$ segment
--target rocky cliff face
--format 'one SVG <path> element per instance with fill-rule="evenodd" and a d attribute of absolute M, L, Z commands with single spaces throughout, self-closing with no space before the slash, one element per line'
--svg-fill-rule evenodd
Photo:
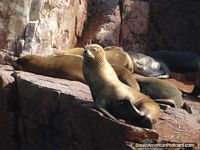
<path fill-rule="evenodd" d="M 103 0 L 66 0 L 68 1 L 60 0 L 53 1 L 49 0 L 20 0 L 22 1 L 2 0 L 0 4 L 0 49 L 7 49 L 13 51 L 18 57 L 23 50 L 23 54 L 30 53 L 42 55 L 51 54 L 53 50 L 60 49 L 68 49 L 77 46 L 82 46 L 88 43 L 93 42 L 101 44 L 102 46 L 115 45 L 121 46 L 127 51 L 143 52 L 146 50 L 152 50 L 167 49 L 177 51 L 196 51 L 200 48 L 199 41 L 200 30 L 199 25 L 199 16 L 198 9 L 200 6 L 200 1 L 189 1 L 185 0 L 171 1 L 160 1 L 154 0 L 150 1 L 144 0 L 111 0 L 107 1 Z"/>
<path fill-rule="evenodd" d="M 60 0 L 53 1 L 49 0 L 26 0 L 18 1 L 6 0 L 0 2 L 0 39 L 0 49 L 6 49 L 14 51 L 17 56 L 23 51 L 25 53 L 32 53 L 42 55 L 46 55 L 51 53 L 55 49 L 68 49 L 74 47 L 76 43 L 77 39 L 81 34 L 83 27 L 85 21 L 87 17 L 87 0 L 66 0 L 68 1 Z"/>

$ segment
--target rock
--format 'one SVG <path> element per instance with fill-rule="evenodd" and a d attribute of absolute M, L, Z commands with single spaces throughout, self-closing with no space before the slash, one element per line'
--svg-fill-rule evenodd
<path fill-rule="evenodd" d="M 120 40 L 120 44 L 126 51 L 133 52 L 144 52 L 144 51 L 146 44 L 146 38 L 148 26 L 149 18 L 149 3 L 144 1 L 130 0 L 124 0 L 122 4 L 121 5 L 122 22 L 121 27 Z"/>
<path fill-rule="evenodd" d="M 51 53 L 55 49 L 66 49 L 74 47 L 76 43 L 78 37 L 80 37 L 82 32 L 84 23 L 87 17 L 87 0 L 79 0 L 67 1 L 59 0 L 55 1 L 47 0 L 30 0 L 14 1 L 8 0 L 10 1 L 0 1 L 0 14 L 1 18 L 0 27 L 0 49 L 5 49 L 13 51 L 18 57 L 21 52 L 25 55 L 30 54 L 47 55 Z"/>
<path fill-rule="evenodd" d="M 11 106 L 10 107 L 12 100 L 12 94 L 14 93 L 13 89 L 14 85 L 14 81 L 15 81 L 13 76 L 10 75 L 13 73 L 13 68 L 9 66 L 1 66 L 0 69 L 0 98 L 1 96 L 0 101 L 0 112 L 7 112 L 8 110 Z"/>
<path fill-rule="evenodd" d="M 200 105 L 198 101 L 194 101 L 189 97 L 183 99 L 191 106 L 193 114 L 189 114 L 185 110 L 176 108 L 169 108 L 161 113 L 159 121 L 155 126 L 155 130 L 144 129 L 126 124 L 124 120 L 113 121 L 108 118 L 103 116 L 102 113 L 87 107 L 91 102 L 92 98 L 88 86 L 80 82 L 48 77 L 20 71 L 11 76 L 13 70 L 8 66 L 2 66 L 1 71 L 2 77 L 7 79 L 15 77 L 17 84 L 11 79 L 11 85 L 14 85 L 10 89 L 7 95 L 11 95 L 0 100 L 0 127 L 4 130 L 0 130 L 0 148 L 3 149 L 50 149 L 54 148 L 59 149 L 67 149 L 71 150 L 80 149 L 93 149 L 97 147 L 100 149 L 126 149 L 130 150 L 142 143 L 192 143 L 197 144 L 200 140 L 200 119 L 199 115 L 200 111 Z M 1 88 L 0 93 L 1 99 L 4 91 Z"/>
<path fill-rule="evenodd" d="M 200 27 L 199 12 L 200 2 L 196 0 L 192 1 L 184 0 L 178 0 L 174 1 L 170 0 L 169 1 L 165 0 L 163 1 L 154 0 L 150 1 L 150 24 L 148 34 L 147 50 L 162 50 L 166 49 L 174 51 L 193 51 L 198 52 L 200 48 L 200 38 L 198 38 L 200 34 Z"/>
<path fill-rule="evenodd" d="M 118 45 L 119 45 L 119 39 L 121 22 L 120 9 L 119 4 L 118 6 L 118 1 L 114 0 L 104 1 L 106 0 L 91 0 L 89 4 L 89 10 L 88 14 L 89 14 L 87 22 L 82 35 L 77 44 L 77 46 L 83 46 L 91 42 L 93 43 L 97 43 L 103 46 Z"/>
<path fill-rule="evenodd" d="M 18 119 L 16 115 L 16 112 L 19 112 L 18 102 L 18 93 L 16 85 L 17 85 L 12 75 L 13 71 L 13 69 L 11 66 L 3 65 L 1 66 L 0 67 L 0 149 L 3 150 L 17 150 L 19 149 L 18 133 Z"/>
<path fill-rule="evenodd" d="M 190 114 L 184 110 L 182 109 L 174 108 L 170 108 L 161 113 L 159 122 L 155 125 L 155 129 L 159 134 L 159 140 L 164 141 L 175 143 L 190 143 L 199 144 L 200 138 L 200 125 L 197 121 L 197 119 L 194 115 Z"/>
<path fill-rule="evenodd" d="M 19 92 L 21 110 L 20 121 L 20 142 L 24 150 L 30 147 L 37 146 L 38 149 L 43 149 L 51 147 L 62 149 L 94 149 L 95 147 L 99 147 L 99 149 L 130 149 L 124 141 L 132 142 L 138 142 L 145 139 L 157 139 L 158 135 L 154 130 L 144 129 L 128 125 L 121 122 L 115 122 L 105 117 L 100 113 L 92 109 L 85 108 L 85 104 L 91 103 L 92 98 L 88 86 L 79 82 L 47 77 L 24 72 L 17 72 L 17 80 Z M 32 143 L 36 143 L 33 146 Z"/>

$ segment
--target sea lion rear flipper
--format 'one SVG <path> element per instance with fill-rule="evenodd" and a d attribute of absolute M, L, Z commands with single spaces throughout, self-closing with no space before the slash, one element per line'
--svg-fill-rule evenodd
<path fill-rule="evenodd" d="M 173 99 L 154 99 L 156 103 L 158 103 L 160 107 L 161 106 L 162 109 L 162 106 L 166 105 L 166 106 L 168 105 L 175 108 L 175 109 L 176 105 Z M 166 109 L 165 107 L 164 109 Z M 162 104 L 160 105 L 160 104 Z"/>
<path fill-rule="evenodd" d="M 130 100 L 118 100 L 116 101 L 112 101 L 112 103 L 110 105 L 110 109 L 112 114 L 119 118 L 123 119 L 130 123 L 141 127 L 153 129 L 153 125 L 151 119 L 142 112 L 137 109 L 136 106 L 131 103 Z"/>
<path fill-rule="evenodd" d="M 181 107 L 181 108 L 185 110 L 189 113 L 192 114 L 192 110 L 190 105 L 188 105 L 185 101 Z"/>

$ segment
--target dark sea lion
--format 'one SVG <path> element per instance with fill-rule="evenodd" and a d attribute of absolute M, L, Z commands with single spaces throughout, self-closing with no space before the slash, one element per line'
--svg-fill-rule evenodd
<path fill-rule="evenodd" d="M 130 57 L 121 47 L 113 46 L 108 46 L 110 47 L 106 47 L 105 50 L 106 58 L 110 64 L 118 65 L 121 66 L 125 67 L 131 71 L 133 73 L 134 70 L 133 65 L 132 59 Z M 73 54 L 82 56 L 83 52 L 84 49 L 82 48 L 72 48 L 74 49 L 65 50 L 61 50 L 57 52 L 53 53 L 56 55 L 64 55 Z"/>
<path fill-rule="evenodd" d="M 103 48 L 99 45 L 95 44 L 90 44 L 85 47 L 83 57 L 84 55 L 83 68 L 83 74 L 90 88 L 96 107 L 106 110 L 110 114 L 117 118 L 122 118 L 129 122 L 141 127 L 152 128 L 159 118 L 160 110 L 159 106 L 151 99 L 143 94 L 137 91 L 137 90 L 126 85 L 119 80 L 115 72 L 111 66 L 106 59 L 105 53 Z"/>
<path fill-rule="evenodd" d="M 168 66 L 169 70 L 175 72 L 180 73 L 197 72 L 199 71 L 199 67 L 200 57 L 197 53 L 191 52 L 178 52 L 163 50 L 159 51 L 155 51 L 149 52 L 146 54 L 156 59 L 158 59 L 162 61 Z"/>
<path fill-rule="evenodd" d="M 29 55 L 27 56 L 26 56 L 19 58 L 13 62 L 13 67 L 17 70 L 21 70 L 38 74 L 54 77 L 67 79 L 70 80 L 74 80 L 86 83 L 82 73 L 81 71 L 82 69 L 82 58 L 81 56 L 73 55 L 66 55 L 50 57 L 43 57 L 35 55 Z"/>
<path fill-rule="evenodd" d="M 44 57 L 35 55 L 29 55 L 16 59 L 18 60 L 13 61 L 13 67 L 17 70 L 21 70 L 30 72 L 43 75 L 71 80 L 78 81 L 85 83 L 86 83 L 82 73 L 82 67 L 83 57 L 79 55 L 64 55 L 48 57 Z M 128 74 L 131 74 L 129 70 L 123 67 L 116 65 L 112 65 L 112 66 L 117 73 L 119 79 L 124 83 L 130 86 L 139 90 L 139 87 L 134 77 L 130 77 Z M 126 70 L 126 74 L 123 74 L 124 70 Z"/>
<path fill-rule="evenodd" d="M 169 78 L 170 74 L 170 72 L 167 66 L 161 61 L 159 61 L 149 56 L 139 53 L 129 53 L 133 61 L 134 67 L 134 71 L 135 73 L 149 77 L 165 78 Z"/>
<path fill-rule="evenodd" d="M 197 76 L 194 88 L 191 93 L 187 93 L 193 96 L 198 96 L 200 93 L 200 86 L 199 82 L 200 72 L 200 56 L 198 53 L 190 52 L 178 52 L 163 50 L 159 51 L 148 52 L 148 55 L 154 58 L 158 59 L 162 61 L 167 65 L 170 70 L 171 71 L 179 73 L 197 72 L 198 72 L 198 76 Z"/>
<path fill-rule="evenodd" d="M 178 90 L 176 86 L 172 84 L 165 80 L 158 79 L 153 77 L 141 77 L 135 76 L 136 79 L 140 87 L 140 91 L 146 95 L 153 99 L 158 103 L 163 104 L 170 105 L 170 106 L 179 108 L 182 106 L 183 102 L 182 96 L 180 91 Z"/>

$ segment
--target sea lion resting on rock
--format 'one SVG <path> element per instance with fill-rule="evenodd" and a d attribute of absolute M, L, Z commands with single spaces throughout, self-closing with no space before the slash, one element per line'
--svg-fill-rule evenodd
<path fill-rule="evenodd" d="M 167 81 L 159 79 L 152 77 L 141 77 L 135 76 L 136 79 L 140 87 L 140 91 L 146 95 L 150 96 L 153 99 L 158 103 L 170 105 L 170 106 L 179 108 L 181 107 L 183 102 L 182 98 L 181 93 L 176 87 L 176 86 L 172 84 Z"/>
<path fill-rule="evenodd" d="M 160 110 L 159 106 L 151 99 L 143 94 L 132 88 L 126 85 L 119 80 L 115 72 L 111 66 L 106 59 L 105 53 L 102 47 L 96 44 L 90 44 L 85 47 L 83 57 L 84 55 L 83 68 L 83 74 L 90 88 L 96 107 L 101 109 L 105 109 L 109 113 L 115 117 L 124 119 L 129 122 L 139 126 L 148 128 L 152 128 L 159 118 Z"/>
<path fill-rule="evenodd" d="M 146 53 L 150 56 L 154 58 L 162 61 L 168 66 L 169 70 L 175 72 L 180 73 L 197 72 L 198 72 L 197 78 L 196 79 L 195 86 L 192 92 L 191 93 L 187 93 L 193 96 L 198 96 L 200 92 L 200 83 L 199 79 L 200 73 L 200 58 L 199 54 L 192 52 L 178 52 L 163 50 L 159 50 L 161 51 L 157 51 Z"/>
<path fill-rule="evenodd" d="M 61 56 L 49 57 L 45 57 L 34 55 L 29 55 L 19 58 L 13 62 L 13 67 L 17 70 L 21 70 L 38 74 L 43 75 L 60 78 L 79 81 L 85 83 L 86 83 L 84 78 L 82 72 L 81 73 L 82 67 L 82 57 L 80 56 L 75 55 Z"/>
<path fill-rule="evenodd" d="M 82 67 L 83 57 L 79 55 L 65 55 L 49 57 L 45 57 L 34 55 L 28 55 L 23 57 L 16 59 L 18 60 L 13 61 L 13 67 L 17 70 L 21 70 L 30 72 L 43 75 L 71 80 L 78 81 L 85 83 L 86 83 L 82 73 Z M 128 85 L 139 90 L 139 86 L 137 82 L 133 77 L 129 78 L 121 71 L 119 70 L 123 70 L 123 67 L 115 65 L 112 65 L 115 70 L 116 70 L 118 74 L 118 78 L 123 82 Z M 128 71 L 130 70 L 125 70 Z"/>
<path fill-rule="evenodd" d="M 129 53 L 127 53 L 120 47 L 114 46 L 110 46 L 105 48 L 104 48 L 106 56 L 106 58 L 110 64 L 113 64 L 125 67 L 126 68 L 132 72 L 132 74 L 134 70 L 133 66 L 134 68 L 132 60 L 128 54 Z M 67 55 L 71 54 L 83 56 L 82 53 L 83 55 L 83 51 L 84 49 L 82 48 L 72 48 L 74 49 L 64 50 L 60 50 L 60 51 L 53 53 L 58 56 L 59 55 Z"/>
<path fill-rule="evenodd" d="M 130 84 L 128 83 L 133 83 L 134 79 L 135 81 L 135 78 L 139 85 L 139 88 L 140 92 L 148 96 L 153 99 L 156 103 L 158 103 L 161 108 L 165 109 L 169 106 L 176 108 L 182 108 L 191 113 L 191 108 L 185 103 L 183 103 L 183 101 L 181 93 L 177 88 L 176 86 L 169 82 L 164 80 L 158 79 L 154 77 L 145 77 L 135 74 L 131 74 L 131 72 L 125 68 L 123 67 L 115 66 L 114 69 L 118 76 L 120 76 L 121 79 L 119 80 L 128 85 Z"/>
<path fill-rule="evenodd" d="M 133 61 L 134 67 L 134 72 L 141 75 L 149 77 L 165 78 L 169 78 L 170 76 L 170 72 L 167 66 L 161 61 L 159 61 L 149 56 L 139 53 L 129 53 Z"/>

